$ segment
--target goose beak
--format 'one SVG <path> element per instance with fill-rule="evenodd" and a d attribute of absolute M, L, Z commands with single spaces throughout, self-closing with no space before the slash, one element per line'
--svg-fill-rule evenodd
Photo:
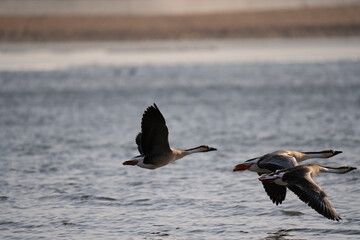
<path fill-rule="evenodd" d="M 137 165 L 138 161 L 136 160 L 131 160 L 123 162 L 123 165 L 134 165 L 132 166 Z"/>
<path fill-rule="evenodd" d="M 333 154 L 333 156 L 337 155 L 343 152 L 341 151 L 334 151 Z"/>
<path fill-rule="evenodd" d="M 212 147 L 210 147 L 208 151 L 217 151 L 217 149 Z"/>
<path fill-rule="evenodd" d="M 241 163 L 243 164 L 239 164 L 234 167 L 233 172 L 239 171 L 243 171 L 248 169 L 254 164 L 247 164 Z"/>

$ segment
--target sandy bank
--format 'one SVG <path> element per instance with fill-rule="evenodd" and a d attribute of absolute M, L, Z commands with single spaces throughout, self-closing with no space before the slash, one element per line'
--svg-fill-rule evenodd
<path fill-rule="evenodd" d="M 28 41 L 93 41 L 142 40 L 167 39 L 193 39 L 216 38 L 252 38 L 285 37 L 332 36 L 349 36 L 360 35 L 360 5 L 354 6 L 307 8 L 287 10 L 203 14 L 169 16 L 163 15 L 141 16 L 106 15 L 88 15 L 26 16 L 0 16 L 0 41 L 4 42 L 17 41 L 21 42 Z"/>

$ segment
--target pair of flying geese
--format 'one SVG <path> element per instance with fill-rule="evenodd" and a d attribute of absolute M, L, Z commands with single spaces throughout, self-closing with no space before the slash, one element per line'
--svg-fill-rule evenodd
<path fill-rule="evenodd" d="M 275 205 L 281 204 L 285 200 L 286 194 L 286 188 L 288 188 L 297 195 L 300 199 L 326 218 L 337 221 L 341 218 L 329 201 L 326 194 L 311 178 L 320 173 L 329 173 L 344 174 L 357 168 L 347 166 L 337 167 L 326 167 L 315 164 L 298 165 L 298 163 L 312 158 L 329 158 L 343 152 L 339 151 L 328 150 L 316 152 L 301 152 L 286 150 L 279 150 L 256 158 L 250 159 L 241 164 L 236 165 L 233 171 L 239 171 L 248 170 L 256 172 L 260 175 L 259 180 L 261 181 L 266 192 Z M 177 150 L 170 147 L 168 139 L 168 129 L 164 117 L 158 108 L 155 104 L 146 109 L 143 115 L 141 125 L 141 131 L 136 137 L 136 142 L 140 155 L 124 162 L 123 165 L 136 165 L 143 168 L 154 169 L 164 166 L 190 154 L 201 152 L 217 151 L 217 149 L 205 145 L 185 150 Z"/>

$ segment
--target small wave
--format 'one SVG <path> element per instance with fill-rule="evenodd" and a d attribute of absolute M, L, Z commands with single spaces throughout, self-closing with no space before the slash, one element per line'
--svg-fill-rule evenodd
<path fill-rule="evenodd" d="M 24 171 L 23 169 L 23 173 L 28 174 L 38 173 L 38 171 L 29 169 L 25 169 Z"/>
<path fill-rule="evenodd" d="M 58 168 L 56 167 L 50 167 L 45 166 L 41 167 L 39 171 L 40 173 L 44 173 L 57 172 L 58 170 Z"/>
<path fill-rule="evenodd" d="M 170 236 L 170 234 L 163 232 L 152 232 L 149 234 L 160 236 L 161 237 Z"/>
<path fill-rule="evenodd" d="M 145 202 L 151 200 L 149 199 L 136 199 L 135 202 Z"/>
<path fill-rule="evenodd" d="M 78 227 L 84 228 L 88 227 L 87 226 L 83 224 L 78 223 L 67 220 L 63 220 L 59 222 L 61 223 L 60 224 L 63 226 L 70 227 L 75 227 L 80 228 Z M 58 221 L 53 223 L 56 224 L 58 227 L 59 223 Z"/>
<path fill-rule="evenodd" d="M 189 233 L 196 234 L 197 233 L 201 233 L 205 232 L 205 230 L 199 229 L 195 229 L 190 231 L 189 232 Z"/>
<path fill-rule="evenodd" d="M 0 201 L 4 201 L 10 198 L 6 196 L 0 196 Z"/>
<path fill-rule="evenodd" d="M 15 225 L 18 223 L 11 221 L 0 221 L 0 226 L 5 225 Z"/>
<path fill-rule="evenodd" d="M 0 221 L 0 226 L 9 226 L 23 228 L 31 229 L 34 228 L 39 228 L 45 226 L 40 224 L 39 225 L 25 224 L 20 222 L 6 221 Z"/>
<path fill-rule="evenodd" d="M 66 221 L 62 221 L 62 225 L 67 226 L 73 226 L 77 225 L 77 224 L 70 222 Z"/>
<path fill-rule="evenodd" d="M 289 232 L 293 230 L 290 229 L 281 229 L 277 231 L 272 233 L 268 233 L 269 235 L 265 238 L 266 240 L 275 239 L 286 239 L 283 237 L 287 237 L 290 236 Z"/>
<path fill-rule="evenodd" d="M 317 229 L 315 228 L 310 230 L 313 232 L 316 232 L 325 234 L 336 234 L 353 235 L 360 235 L 360 230 L 354 229 L 345 229 L 337 228 L 321 229 Z"/>
<path fill-rule="evenodd" d="M 86 200 L 92 197 L 91 195 L 83 195 L 79 198 L 82 200 Z"/>
<path fill-rule="evenodd" d="M 304 214 L 304 213 L 296 211 L 289 211 L 284 210 L 280 211 L 285 215 L 290 216 L 299 216 Z"/>
<path fill-rule="evenodd" d="M 42 200 L 47 200 L 56 199 L 60 199 L 64 197 L 65 196 L 61 194 L 57 194 L 55 195 L 48 195 L 42 196 L 37 199 Z"/>
<path fill-rule="evenodd" d="M 106 197 L 98 197 L 95 199 L 105 201 L 116 201 L 117 199 L 116 198 Z"/>
<path fill-rule="evenodd" d="M 145 183 L 141 182 L 131 182 L 127 185 L 132 186 L 139 186 Z"/>
<path fill-rule="evenodd" d="M 70 182 L 66 184 L 70 186 L 75 186 L 79 184 L 75 182 Z"/>
<path fill-rule="evenodd" d="M 86 195 L 82 195 L 80 198 L 80 200 L 94 200 L 109 201 L 117 201 L 117 199 L 116 198 L 108 197 L 98 196 Z"/>
<path fill-rule="evenodd" d="M 346 229 L 330 228 L 326 229 L 316 228 L 295 228 L 291 229 L 281 229 L 275 232 L 271 232 L 267 234 L 269 235 L 264 239 L 286 239 L 283 237 L 287 237 L 292 236 L 288 233 L 293 232 L 302 233 L 300 232 L 308 233 L 310 232 L 315 235 L 320 234 L 334 234 L 353 235 L 360 235 L 360 230 L 354 229 Z"/>

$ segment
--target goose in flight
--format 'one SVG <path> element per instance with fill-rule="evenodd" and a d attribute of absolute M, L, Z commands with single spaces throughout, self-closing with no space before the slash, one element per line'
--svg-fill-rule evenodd
<path fill-rule="evenodd" d="M 339 215 L 331 204 L 325 192 L 313 181 L 313 177 L 320 173 L 330 173 L 343 174 L 351 171 L 357 169 L 354 167 L 345 166 L 339 167 L 325 167 L 320 165 L 314 164 L 307 164 L 305 165 L 300 165 L 293 168 L 282 170 L 277 170 L 276 172 L 268 174 L 264 174 L 259 177 L 260 181 L 268 183 L 274 183 L 288 188 L 298 196 L 302 201 L 306 203 L 312 208 L 325 217 L 329 219 L 338 221 L 341 219 Z"/>
<path fill-rule="evenodd" d="M 186 150 L 177 150 L 170 147 L 168 139 L 168 130 L 165 119 L 155 103 L 147 108 L 143 115 L 141 125 L 141 132 L 136 137 L 135 141 L 138 147 L 140 155 L 124 162 L 123 165 L 136 165 L 143 168 L 150 169 L 155 169 L 164 166 L 188 155 L 193 153 L 214 151 L 218 149 L 204 145 Z"/>
<path fill-rule="evenodd" d="M 266 173 L 270 173 L 280 169 L 292 168 L 298 165 L 298 163 L 308 159 L 315 158 L 329 158 L 341 153 L 342 151 L 327 150 L 316 152 L 300 152 L 288 150 L 279 150 L 274 152 L 266 154 L 262 156 L 248 160 L 243 163 L 239 164 L 234 167 L 233 171 L 240 171 L 247 170 L 256 172 L 260 175 Z M 282 203 L 285 199 L 286 195 L 286 187 L 279 185 L 273 183 L 263 182 L 263 186 L 266 192 L 274 204 L 275 203 L 277 205 Z"/>

